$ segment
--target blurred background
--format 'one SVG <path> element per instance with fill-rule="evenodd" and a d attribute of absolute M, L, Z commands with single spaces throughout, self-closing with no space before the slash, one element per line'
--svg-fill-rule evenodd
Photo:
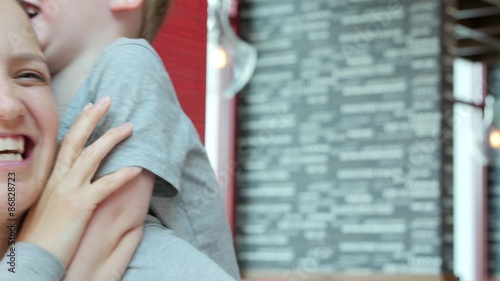
<path fill-rule="evenodd" d="M 500 129 L 500 102 L 494 103 L 500 92 L 500 0 L 210 0 L 174 1 L 171 18 L 155 43 L 172 78 L 182 104 L 204 141 L 223 193 L 228 217 L 235 235 L 235 244 L 242 275 L 249 280 L 458 280 L 471 281 L 500 280 Z"/>

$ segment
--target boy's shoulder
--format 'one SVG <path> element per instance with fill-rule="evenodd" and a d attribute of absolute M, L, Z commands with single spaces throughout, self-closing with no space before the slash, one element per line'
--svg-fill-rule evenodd
<path fill-rule="evenodd" d="M 84 82 L 80 87 L 79 92 L 82 92 L 82 99 L 96 100 L 105 94 L 115 98 L 114 104 L 118 103 L 117 99 L 122 96 L 123 93 L 127 93 L 128 100 L 140 99 L 144 93 L 148 93 L 149 98 L 156 96 L 167 100 L 171 103 L 177 103 L 177 98 L 169 75 L 160 57 L 153 48 L 146 40 L 140 39 L 120 38 L 115 41 L 104 49 Z"/>
<path fill-rule="evenodd" d="M 137 59 L 137 60 L 144 59 L 144 57 L 161 61 L 161 59 L 158 54 L 153 47 L 149 42 L 143 39 L 135 39 L 122 37 L 117 39 L 105 48 L 102 53 L 100 60 L 107 59 L 115 59 L 120 56 L 125 57 Z"/>
<path fill-rule="evenodd" d="M 131 84 L 143 81 L 149 81 L 158 82 L 162 80 L 166 82 L 170 82 L 170 78 L 161 58 L 149 42 L 143 39 L 119 38 L 105 48 L 94 65 L 92 70 L 87 79 L 90 85 L 105 85 L 118 83 L 123 84 Z M 147 80 L 143 77 L 149 77 Z"/>
<path fill-rule="evenodd" d="M 104 49 L 103 53 L 117 49 L 126 48 L 137 48 L 147 50 L 156 53 L 156 52 L 152 46 L 147 40 L 140 38 L 132 38 L 120 37 L 114 41 Z"/>

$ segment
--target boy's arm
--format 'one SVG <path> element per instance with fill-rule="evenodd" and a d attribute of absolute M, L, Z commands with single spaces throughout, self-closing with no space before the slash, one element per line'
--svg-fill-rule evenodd
<path fill-rule="evenodd" d="M 144 171 L 100 204 L 89 224 L 79 247 L 67 271 L 64 281 L 91 280 L 99 281 L 120 280 L 140 241 L 142 232 L 142 226 L 147 213 L 154 183 L 154 175 L 147 171 Z"/>
<path fill-rule="evenodd" d="M 141 231 L 134 228 L 141 225 L 148 210 L 154 183 L 152 179 L 157 178 L 156 195 L 164 197 L 175 196 L 180 186 L 180 178 L 184 162 L 190 150 L 186 138 L 186 128 L 182 126 L 182 110 L 178 103 L 173 87 L 160 59 L 151 48 L 135 40 L 128 39 L 118 41 L 103 52 L 90 75 L 83 84 L 75 97 L 80 102 L 94 101 L 105 95 L 109 95 L 113 101 L 111 108 L 89 140 L 90 144 L 110 127 L 130 121 L 135 129 L 133 135 L 114 149 L 103 162 L 96 173 L 98 177 L 108 174 L 127 166 L 141 166 L 145 172 L 128 186 L 100 206 L 90 224 L 71 266 L 68 270 L 67 280 L 98 280 L 87 276 L 92 272 L 99 272 L 111 270 L 110 274 L 121 273 L 123 266 L 115 270 L 114 266 L 107 266 L 116 263 L 126 266 L 139 242 Z M 71 112 L 71 106 L 62 122 L 60 134 L 64 136 L 65 130 L 76 115 Z M 118 252 L 125 251 L 129 254 L 113 255 L 114 250 Z"/>

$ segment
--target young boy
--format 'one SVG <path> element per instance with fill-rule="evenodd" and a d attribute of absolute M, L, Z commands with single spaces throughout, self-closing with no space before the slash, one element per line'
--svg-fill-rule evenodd
<path fill-rule="evenodd" d="M 97 176 L 102 176 L 127 166 L 141 166 L 144 171 L 98 207 L 67 273 L 65 280 L 118 280 L 129 264 L 122 280 L 210 280 L 185 272 L 180 268 L 170 268 L 175 264 L 187 264 L 198 261 L 197 255 L 191 245 L 209 257 L 235 279 L 240 279 L 229 230 L 216 181 L 203 147 L 191 122 L 180 107 L 170 80 L 159 57 L 148 42 L 153 41 L 165 18 L 171 0 L 87 0 L 83 1 L 39 0 L 23 0 L 53 76 L 53 89 L 62 119 L 59 135 L 62 139 L 85 104 L 109 95 L 114 104 L 89 141 L 93 142 L 109 129 L 125 122 L 132 122 L 135 133 L 115 149 L 98 169 Z M 106 225 L 120 225 L 120 231 L 106 231 Z M 161 277 L 149 273 L 162 267 Z M 192 272 L 192 266 L 184 269 Z"/>

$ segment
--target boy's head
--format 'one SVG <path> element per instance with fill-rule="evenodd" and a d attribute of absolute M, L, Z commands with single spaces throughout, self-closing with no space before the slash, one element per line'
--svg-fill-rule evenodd
<path fill-rule="evenodd" d="M 56 74 L 84 56 L 100 54 L 104 48 L 120 37 L 143 38 L 152 41 L 160 29 L 172 0 L 44 0 L 21 0 L 29 14 L 37 36 L 46 56 L 52 73 Z"/>

